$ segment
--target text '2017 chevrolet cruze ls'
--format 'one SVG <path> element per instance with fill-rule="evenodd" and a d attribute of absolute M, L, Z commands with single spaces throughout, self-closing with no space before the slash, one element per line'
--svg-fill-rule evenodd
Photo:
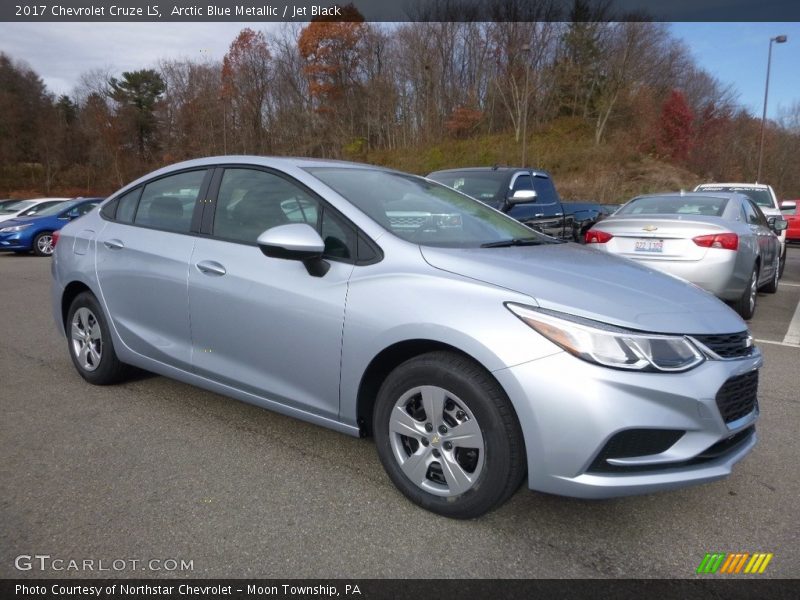
<path fill-rule="evenodd" d="M 600 498 L 668 489 L 722 478 L 756 443 L 758 369 L 763 361 L 743 321 L 718 299 L 691 285 L 638 264 L 544 236 L 475 200 L 429 180 L 378 167 L 331 161 L 240 156 L 199 159 L 160 169 L 122 188 L 93 213 L 63 227 L 52 265 L 54 314 L 78 373 L 93 384 L 118 382 L 131 365 L 349 434 L 374 436 L 379 456 L 391 480 L 412 501 L 443 516 L 477 517 L 508 499 L 526 477 L 531 489 L 574 497 Z"/>

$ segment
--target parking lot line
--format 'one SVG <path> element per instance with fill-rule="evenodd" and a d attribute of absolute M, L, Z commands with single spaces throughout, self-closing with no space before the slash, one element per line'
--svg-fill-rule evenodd
<path fill-rule="evenodd" d="M 800 284 L 796 283 L 779 282 L 780 287 L 781 286 L 794 287 L 800 287 Z"/>
<path fill-rule="evenodd" d="M 798 303 L 786 334 L 783 340 L 784 344 L 796 345 L 800 345 L 800 300 Z"/>
<path fill-rule="evenodd" d="M 795 348 L 800 348 L 800 344 L 794 343 L 788 343 L 779 341 L 760 339 L 754 339 L 755 342 L 761 344 L 779 345 L 780 346 Z"/>

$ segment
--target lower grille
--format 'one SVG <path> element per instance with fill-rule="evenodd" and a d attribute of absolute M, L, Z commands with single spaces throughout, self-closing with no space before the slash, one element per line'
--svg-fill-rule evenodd
<path fill-rule="evenodd" d="M 673 445 L 684 435 L 685 431 L 681 430 L 653 429 L 629 429 L 616 434 L 607 442 L 590 467 L 589 471 L 602 472 L 612 472 L 622 470 L 629 470 L 629 467 L 621 467 L 607 463 L 608 458 L 626 458 L 659 454 L 667 450 Z"/>
<path fill-rule="evenodd" d="M 747 415 L 757 408 L 758 370 L 728 379 L 719 390 L 715 398 L 717 406 L 725 423 L 730 423 Z"/>
<path fill-rule="evenodd" d="M 664 463 L 652 465 L 638 465 L 622 466 L 605 463 L 601 465 L 598 461 L 603 453 L 594 461 L 588 471 L 604 473 L 624 473 L 657 472 L 666 470 L 701 465 L 722 458 L 727 455 L 734 452 L 749 441 L 755 433 L 755 426 L 751 426 L 723 440 L 718 442 L 691 459 L 677 462 Z M 612 455 L 605 458 L 612 458 Z"/>

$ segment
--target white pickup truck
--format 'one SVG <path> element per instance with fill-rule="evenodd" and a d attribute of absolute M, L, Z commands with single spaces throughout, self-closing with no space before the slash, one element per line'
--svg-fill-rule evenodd
<path fill-rule="evenodd" d="M 747 195 L 762 211 L 767 218 L 774 217 L 782 217 L 779 201 L 772 187 L 766 184 L 736 183 L 707 183 L 696 186 L 694 191 L 701 192 L 738 192 Z M 782 277 L 786 260 L 786 230 L 782 230 L 779 235 L 781 246 L 781 252 L 779 272 L 779 277 Z"/>

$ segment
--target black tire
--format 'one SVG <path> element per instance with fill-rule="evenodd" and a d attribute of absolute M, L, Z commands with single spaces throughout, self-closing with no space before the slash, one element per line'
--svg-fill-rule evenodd
<path fill-rule="evenodd" d="M 65 324 L 70 358 L 80 375 L 88 382 L 97 385 L 109 385 L 123 381 L 129 372 L 129 367 L 118 359 L 113 344 L 106 318 L 96 298 L 90 292 L 81 292 L 71 303 Z M 81 352 L 85 347 L 86 353 Z"/>
<path fill-rule="evenodd" d="M 780 267 L 780 263 L 777 263 L 772 277 L 769 282 L 763 286 L 762 290 L 767 293 L 772 294 L 776 293 L 778 290 L 778 285 L 780 277 L 781 272 Z"/>
<path fill-rule="evenodd" d="M 753 269 L 748 285 L 743 292 L 742 296 L 734 303 L 734 308 L 744 320 L 748 320 L 752 318 L 754 314 L 757 300 L 758 280 L 759 270 L 757 264 Z"/>
<path fill-rule="evenodd" d="M 404 495 L 423 508 L 447 517 L 465 519 L 479 517 L 505 501 L 519 488 L 526 471 L 526 463 L 523 436 L 515 413 L 504 391 L 485 369 L 470 359 L 451 352 L 431 352 L 411 359 L 398 366 L 385 380 L 377 396 L 373 419 L 373 428 L 379 457 L 389 477 Z M 441 414 L 432 418 L 423 407 L 425 401 L 422 397 L 428 390 L 441 391 Z M 404 471 L 400 461 L 405 460 L 406 470 L 413 457 L 418 458 L 416 476 L 422 481 L 416 484 Z M 397 432 L 397 423 L 413 418 L 414 435 L 406 436 Z M 468 428 L 476 433 L 470 439 L 482 440 L 480 449 L 473 448 L 471 443 L 460 442 Z M 427 423 L 441 423 L 427 433 L 425 427 Z M 467 479 L 457 482 L 456 472 L 467 475 Z M 431 462 L 425 466 L 422 456 Z"/>
<path fill-rule="evenodd" d="M 787 250 L 785 246 L 784 245 L 782 255 L 780 259 L 779 268 L 779 272 L 778 279 L 782 278 L 783 276 L 784 271 L 786 262 L 787 254 Z"/>
<path fill-rule="evenodd" d="M 48 231 L 44 231 L 39 233 L 33 238 L 32 249 L 36 256 L 51 256 L 54 248 L 52 237 L 53 237 L 53 233 Z"/>

